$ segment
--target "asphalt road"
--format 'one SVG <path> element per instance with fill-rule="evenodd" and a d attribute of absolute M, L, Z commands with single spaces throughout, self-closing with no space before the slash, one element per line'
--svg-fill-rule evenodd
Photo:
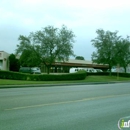
<path fill-rule="evenodd" d="M 127 117 L 130 116 L 130 83 L 119 83 L 115 84 L 111 84 L 91 85 L 83 85 L 48 87 L 44 87 L 22 88 L 0 89 L 0 130 L 118 130 L 117 124 L 119 119 L 123 117 Z"/>

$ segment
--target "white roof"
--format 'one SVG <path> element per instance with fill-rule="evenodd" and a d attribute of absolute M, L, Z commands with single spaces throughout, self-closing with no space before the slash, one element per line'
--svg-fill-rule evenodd
<path fill-rule="evenodd" d="M 74 63 L 87 64 L 92 64 L 92 61 L 85 60 L 81 60 L 69 59 L 69 60 L 65 62 L 67 63 Z"/>

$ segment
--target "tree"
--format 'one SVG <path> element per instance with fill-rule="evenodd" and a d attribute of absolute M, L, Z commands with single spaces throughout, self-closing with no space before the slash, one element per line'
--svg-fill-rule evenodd
<path fill-rule="evenodd" d="M 41 65 L 39 58 L 38 60 L 37 56 L 33 51 L 29 50 L 24 50 L 21 55 L 19 61 L 20 61 L 20 65 L 26 67 L 31 67 L 40 66 L 40 63 Z"/>
<path fill-rule="evenodd" d="M 10 61 L 9 67 L 10 71 L 19 71 L 20 66 L 18 58 L 17 60 L 16 57 L 14 54 L 11 54 L 9 57 L 9 63 Z"/>
<path fill-rule="evenodd" d="M 104 64 L 108 64 L 109 66 L 110 71 L 112 67 L 112 66 L 116 65 L 116 59 L 115 55 L 116 51 L 115 45 L 120 41 L 121 37 L 119 36 L 117 36 L 118 31 L 117 33 L 117 31 L 113 32 L 107 31 L 106 32 L 102 29 L 99 29 L 95 32 L 97 33 L 97 37 L 96 38 L 91 40 L 92 44 L 96 49 L 96 50 L 97 51 L 93 52 L 92 57 L 92 61 L 101 64 L 99 63 Z M 111 75 L 111 70 L 110 73 Z"/>
<path fill-rule="evenodd" d="M 85 60 L 83 56 L 76 56 L 76 58 L 74 59 L 79 60 Z"/>
<path fill-rule="evenodd" d="M 27 38 L 27 36 L 20 35 L 19 38 L 20 43 L 21 44 L 17 45 L 16 54 L 21 53 L 26 50 L 32 52 L 30 53 L 34 55 L 33 56 L 32 58 L 36 57 L 34 58 L 36 59 L 45 65 L 48 69 L 48 74 L 50 69 L 50 68 L 53 62 L 55 62 L 58 60 L 62 61 L 67 60 L 68 60 L 69 56 L 74 55 L 74 53 L 72 49 L 73 48 L 74 38 L 75 37 L 74 33 L 70 30 L 68 30 L 66 26 L 63 25 L 61 28 L 62 29 L 55 28 L 52 26 L 48 26 L 44 28 L 42 28 L 42 30 L 30 33 L 30 34 Z"/>
<path fill-rule="evenodd" d="M 126 72 L 126 68 L 130 62 L 130 41 L 128 36 L 126 39 L 122 38 L 118 43 L 117 42 L 115 47 L 116 49 L 116 53 L 115 57 L 116 55 L 116 60 L 117 64 L 118 64 L 123 67 L 124 67 L 125 72 Z"/>

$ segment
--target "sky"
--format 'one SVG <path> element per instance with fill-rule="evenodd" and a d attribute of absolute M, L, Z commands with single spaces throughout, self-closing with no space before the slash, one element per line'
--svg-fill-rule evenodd
<path fill-rule="evenodd" d="M 98 29 L 102 29 L 106 31 L 119 31 L 119 35 L 125 37 L 130 34 L 130 0 L 0 0 L 0 51 L 4 51 L 10 53 L 15 53 L 16 48 L 19 43 L 18 39 L 19 35 L 29 36 L 30 32 L 34 32 L 40 30 L 45 27 L 49 25 L 59 28 L 63 25 L 67 26 L 67 28 L 73 31 L 76 36 L 75 38 L 75 42 L 73 45 L 73 50 L 76 56 L 83 56 L 87 60 L 91 60 L 91 55 L 95 49 L 92 45 L 91 40 L 97 36 L 96 31 Z"/>

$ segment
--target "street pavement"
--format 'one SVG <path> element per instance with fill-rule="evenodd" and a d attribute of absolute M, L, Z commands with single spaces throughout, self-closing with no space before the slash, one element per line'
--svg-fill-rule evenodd
<path fill-rule="evenodd" d="M 120 118 L 125 117 L 130 117 L 130 83 L 118 83 L 114 84 L 80 85 L 65 86 L 44 87 L 12 88 L 4 89 L 0 89 L 0 130 L 118 130 L 117 124 Z"/>

